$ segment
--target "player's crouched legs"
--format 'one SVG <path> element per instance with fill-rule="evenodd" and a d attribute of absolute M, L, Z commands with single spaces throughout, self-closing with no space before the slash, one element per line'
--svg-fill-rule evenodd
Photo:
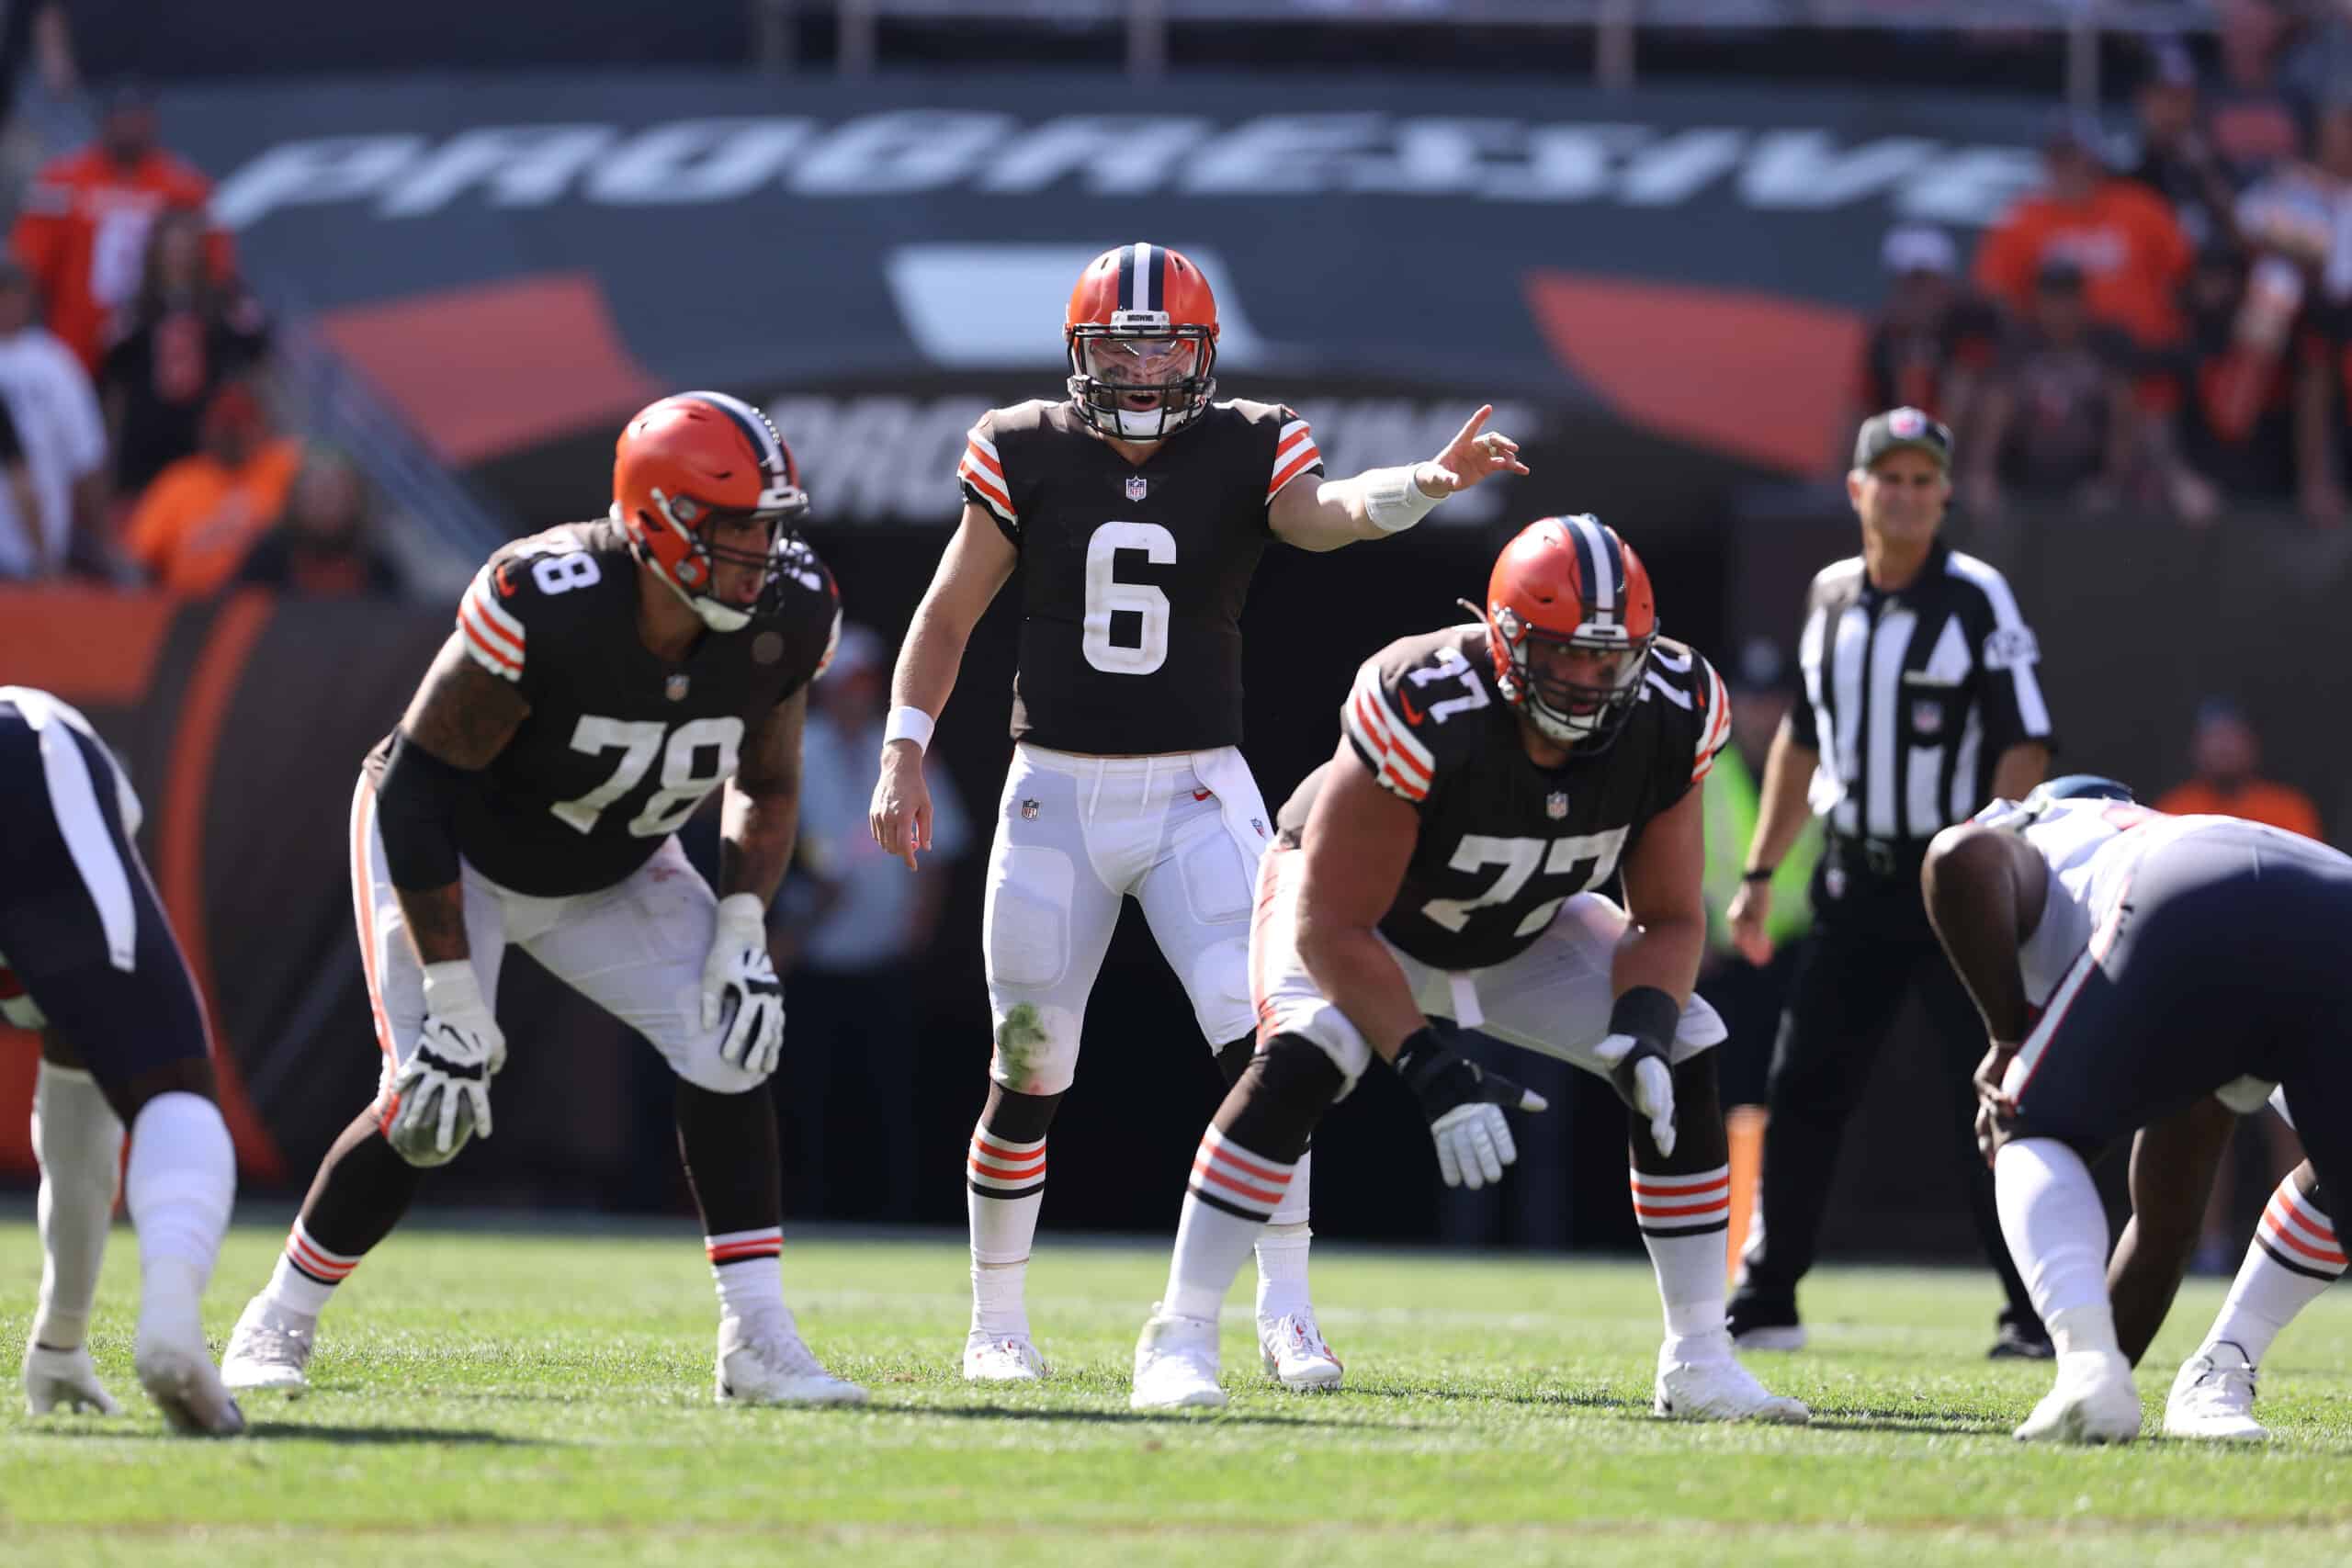
<path fill-rule="evenodd" d="M 1647 1114 L 1629 1111 L 1633 1208 L 1657 1280 L 1666 1323 L 1654 1392 L 1654 1410 L 1658 1416 L 1685 1420 L 1752 1420 L 1792 1425 L 1810 1421 L 1806 1405 L 1765 1389 L 1736 1358 L 1725 1317 L 1726 1241 L 1729 1209 L 1728 1148 L 1720 1105 L 1716 1051 L 1709 1047 L 1679 1062 L 1671 1070 L 1676 1134 L 1672 1153 L 1661 1152 Z"/>
<path fill-rule="evenodd" d="M 1278 1034 L 1252 1057 L 1204 1135 L 1183 1203 L 1168 1285 L 1138 1342 L 1131 1406 L 1140 1410 L 1221 1406 L 1227 1399 L 1218 1382 L 1217 1315 L 1230 1285 L 1267 1220 L 1283 1203 L 1290 1182 L 1326 1108 L 1343 1093 L 1350 1080 L 1326 1047 L 1301 1035 Z"/>

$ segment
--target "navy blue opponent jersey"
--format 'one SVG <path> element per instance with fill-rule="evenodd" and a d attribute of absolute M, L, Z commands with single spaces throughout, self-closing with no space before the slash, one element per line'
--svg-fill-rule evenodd
<path fill-rule="evenodd" d="M 971 431 L 956 474 L 965 497 L 984 509 L 1021 553 L 1021 629 L 1011 734 L 1050 749 L 1091 754 L 1149 754 L 1236 746 L 1242 738 L 1242 641 L 1238 620 L 1254 570 L 1271 538 L 1267 507 L 1284 486 L 1323 472 L 1310 427 L 1288 408 L 1238 400 L 1216 403 L 1134 466 L 1080 420 L 1071 403 L 1035 400 L 985 413 Z"/>
<path fill-rule="evenodd" d="M 1398 640 L 1362 665 L 1340 716 L 1355 758 L 1385 789 L 1414 805 L 1421 824 L 1403 885 L 1378 929 L 1397 949 L 1446 970 L 1473 970 L 1503 963 L 1540 936 L 1567 898 L 1607 883 L 1645 825 L 1703 780 L 1730 735 L 1730 705 L 1724 684 L 1706 660 L 1688 646 L 1662 637 L 1653 647 L 1641 698 L 1609 747 L 1551 770 L 1538 767 L 1526 754 L 1514 710 L 1497 689 L 1485 626 L 1474 623 Z M 1308 776 L 1277 815 L 1283 843 L 1297 844 L 1315 796 L 1333 768 L 1351 765 L 1337 757 Z"/>
<path fill-rule="evenodd" d="M 707 632 L 684 661 L 673 665 L 647 649 L 638 632 L 638 564 L 622 526 L 603 521 L 562 525 L 502 547 L 475 577 L 459 604 L 458 628 L 476 663 L 514 685 L 532 710 L 458 815 L 458 843 L 465 861 L 493 882 L 525 895 L 557 897 L 612 886 L 633 874 L 736 768 L 746 733 L 822 670 L 839 633 L 840 599 L 830 571 L 804 543 L 790 547 L 783 612 L 730 633 Z M 369 774 L 379 779 L 390 736 L 368 758 Z"/>

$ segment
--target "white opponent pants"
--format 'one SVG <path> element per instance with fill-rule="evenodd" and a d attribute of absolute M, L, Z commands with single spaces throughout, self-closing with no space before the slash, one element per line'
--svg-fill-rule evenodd
<path fill-rule="evenodd" d="M 673 837 L 642 867 L 613 886 L 573 896 L 540 898 L 507 889 L 461 863 L 462 897 L 470 958 L 483 996 L 495 1007 L 498 978 L 508 944 L 519 946 L 560 980 L 651 1042 L 680 1077 L 711 1092 L 734 1095 L 756 1088 L 763 1078 L 719 1059 L 723 1030 L 701 1024 L 702 973 L 716 925 L 716 897 Z M 378 1115 L 388 1122 L 396 1106 L 390 1085 L 416 1045 L 424 1017 L 423 971 L 395 897 L 377 818 L 374 785 L 364 774 L 355 795 L 351 831 L 355 915 L 378 1039 L 384 1056 Z"/>
<path fill-rule="evenodd" d="M 1543 933 L 1527 948 L 1503 964 L 1470 972 L 1448 972 L 1422 963 L 1383 941 L 1403 972 L 1421 1010 L 1606 1077 L 1591 1051 L 1606 1035 L 1614 1000 L 1611 963 L 1629 919 L 1615 902 L 1589 892 L 1568 898 Z M 1266 857 L 1261 908 L 1252 931 L 1251 961 L 1261 1041 L 1280 1032 L 1299 1035 L 1319 1045 L 1346 1077 L 1349 1090 L 1375 1056 L 1370 1045 L 1340 1009 L 1323 997 L 1297 953 L 1295 932 L 1305 854 L 1286 849 Z M 1677 1066 L 1724 1041 L 1727 1031 L 1711 1004 L 1694 994 L 1684 1008 L 1669 1057 Z"/>
<path fill-rule="evenodd" d="M 1258 866 L 1273 824 L 1237 749 L 1131 758 L 1085 756 L 1018 744 L 999 807 L 985 896 L 983 942 L 995 1042 L 991 1077 L 1007 1090 L 1034 1095 L 1059 1094 L 1073 1083 L 1087 1002 L 1125 897 L 1140 902 L 1156 942 L 1187 993 L 1199 1028 L 1211 1049 L 1250 1032 L 1254 1019 L 1248 982 L 1250 915 Z"/>

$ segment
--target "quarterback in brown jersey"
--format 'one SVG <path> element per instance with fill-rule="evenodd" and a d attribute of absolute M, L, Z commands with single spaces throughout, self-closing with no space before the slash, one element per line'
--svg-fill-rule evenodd
<path fill-rule="evenodd" d="M 1498 1179 L 1516 1153 L 1502 1107 L 1543 1111 L 1542 1100 L 1443 1043 L 1428 1021 L 1437 1015 L 1609 1077 L 1631 1110 L 1633 1207 L 1658 1280 L 1668 1329 L 1655 1382 L 1657 1413 L 1689 1419 L 1806 1420 L 1804 1405 L 1769 1393 L 1736 1361 L 1724 1319 L 1729 1166 L 1712 1048 L 1725 1033 L 1713 1009 L 1691 994 L 1703 945 L 1702 783 L 1731 731 L 1725 685 L 1696 651 L 1660 637 L 1646 570 L 1613 531 L 1583 514 L 1531 524 L 1500 554 L 1476 621 L 1394 643 L 1364 664 L 1340 711 L 1340 743 L 1286 804 L 1262 869 L 1250 951 L 1258 1048 L 1203 1138 L 1183 1206 L 1169 1286 L 1138 1343 L 1132 1403 L 1138 1410 L 1221 1405 L 1216 1315 L 1239 1263 L 1286 1194 L 1317 1122 L 1377 1058 L 1393 1066 L 1422 1103 L 1445 1181 L 1475 1188 Z M 1593 891 L 1621 873 L 1625 908 Z"/>
<path fill-rule="evenodd" d="M 393 733 L 368 759 L 354 800 L 351 851 L 356 926 L 383 1066 L 379 1095 L 327 1154 L 270 1282 L 238 1320 L 222 1371 L 232 1387 L 300 1392 L 319 1316 L 335 1288 L 401 1219 L 428 1169 L 492 1131 L 490 1089 L 506 1051 L 492 1009 L 503 954 L 513 944 L 654 1044 L 677 1075 L 676 1122 L 721 1302 L 715 1382 L 721 1403 L 855 1404 L 865 1391 L 829 1375 L 802 1343 L 781 1291 L 779 1141 L 767 1084 L 783 1038 L 782 992 L 767 954 L 764 913 L 786 865 L 796 830 L 806 695 L 839 635 L 839 597 L 829 573 L 793 529 L 808 505 L 791 454 L 763 413 L 722 392 L 666 397 L 632 417 L 618 438 L 611 517 L 536 534 L 494 553 L 462 597 L 455 627 Z M 673 832 L 724 784 L 718 894 L 685 860 Z"/>
<path fill-rule="evenodd" d="M 983 943 L 995 1041 L 989 1094 L 967 1153 L 974 1308 L 962 1366 L 967 1379 L 1022 1382 L 1042 1374 L 1022 1292 L 1044 1190 L 1047 1127 L 1075 1073 L 1087 1000 L 1125 898 L 1140 902 L 1159 946 L 1187 991 L 1199 1027 L 1229 1079 L 1250 1053 L 1246 941 L 1252 885 L 1271 821 L 1238 746 L 1242 726 L 1240 613 L 1256 564 L 1272 540 L 1319 551 L 1409 528 L 1447 496 L 1500 472 L 1526 472 L 1512 440 L 1480 428 L 1491 410 L 1479 409 L 1435 460 L 1327 481 L 1308 423 L 1283 405 L 1216 399 L 1216 307 L 1206 279 L 1182 254 L 1142 243 L 1104 252 L 1080 276 L 1065 319 L 1069 398 L 989 411 L 972 429 L 957 471 L 966 506 L 899 657 L 872 816 L 876 839 L 911 864 L 930 838 L 922 749 L 950 694 L 972 626 L 1020 568 L 1021 642 L 1011 722 L 1016 750 L 1000 805 L 985 897 Z M 1291 1388 L 1331 1387 L 1343 1371 L 1317 1329 L 1306 1286 L 1308 1203 L 1303 1175 L 1260 1245 L 1259 1337 L 1266 1371 Z"/>

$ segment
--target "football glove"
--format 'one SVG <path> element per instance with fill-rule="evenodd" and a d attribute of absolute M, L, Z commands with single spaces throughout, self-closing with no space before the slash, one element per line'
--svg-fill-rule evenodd
<path fill-rule="evenodd" d="M 1661 1156 L 1671 1156 L 1678 1138 L 1668 1045 L 1679 1025 L 1681 1008 L 1668 993 L 1653 987 L 1634 987 L 1616 1000 L 1610 1021 L 1611 1032 L 1594 1049 L 1594 1055 L 1625 1105 L 1648 1120 L 1652 1139 Z"/>
<path fill-rule="evenodd" d="M 718 901 L 716 933 L 704 969 L 702 1019 L 704 1029 L 726 1026 L 718 1050 L 721 1059 L 763 1078 L 773 1073 L 779 1063 L 784 1023 L 782 990 L 767 949 L 763 904 L 755 894 L 737 893 Z"/>
<path fill-rule="evenodd" d="M 424 965 L 425 1015 L 416 1046 L 392 1083 L 399 1108 L 386 1133 L 389 1143 L 412 1165 L 428 1167 L 447 1163 L 473 1135 L 492 1135 L 488 1079 L 504 1066 L 505 1047 L 503 1033 L 481 996 L 470 961 L 458 960 Z"/>
<path fill-rule="evenodd" d="M 1546 1110 L 1547 1102 L 1539 1095 L 1481 1066 L 1441 1042 L 1432 1030 L 1425 1027 L 1405 1039 L 1393 1065 L 1419 1100 L 1435 1143 L 1442 1176 L 1447 1186 L 1476 1189 L 1501 1180 L 1502 1169 L 1516 1160 L 1516 1145 L 1501 1107 L 1513 1106 L 1527 1112 Z"/>

